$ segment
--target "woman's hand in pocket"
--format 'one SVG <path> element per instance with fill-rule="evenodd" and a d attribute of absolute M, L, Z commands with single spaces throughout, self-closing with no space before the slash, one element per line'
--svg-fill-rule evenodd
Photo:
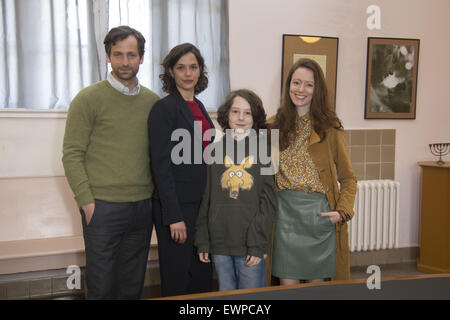
<path fill-rule="evenodd" d="M 321 213 L 321 216 L 328 216 L 333 224 L 337 224 L 337 223 L 341 222 L 341 218 L 340 214 L 336 211 L 333 211 L 329 212 L 325 212 Z"/>

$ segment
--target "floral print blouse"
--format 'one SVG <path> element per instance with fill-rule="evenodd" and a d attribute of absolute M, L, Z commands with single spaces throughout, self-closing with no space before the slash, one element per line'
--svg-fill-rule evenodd
<path fill-rule="evenodd" d="M 311 119 L 309 114 L 305 115 L 305 116 L 298 118 L 296 128 L 296 136 L 294 142 L 292 143 L 284 150 L 280 154 L 279 170 L 276 175 L 276 183 L 279 190 L 288 189 L 311 193 L 315 192 L 324 194 L 325 192 L 324 188 L 320 180 L 319 176 L 309 152 L 309 143 L 312 127 Z"/>

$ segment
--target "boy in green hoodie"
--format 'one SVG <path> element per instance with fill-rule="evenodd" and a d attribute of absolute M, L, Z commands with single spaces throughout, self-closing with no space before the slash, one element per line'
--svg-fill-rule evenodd
<path fill-rule="evenodd" d="M 195 244 L 201 261 L 205 263 L 212 262 L 218 276 L 220 290 L 227 290 L 263 287 L 266 281 L 264 256 L 268 253 L 270 246 L 270 236 L 276 212 L 276 198 L 273 171 L 266 135 L 259 129 L 265 129 L 266 115 L 263 108 L 261 99 L 251 90 L 238 90 L 230 93 L 218 111 L 218 121 L 226 133 L 219 142 L 212 145 L 211 160 L 216 159 L 216 163 L 211 163 L 208 167 L 207 185 L 196 223 Z"/>

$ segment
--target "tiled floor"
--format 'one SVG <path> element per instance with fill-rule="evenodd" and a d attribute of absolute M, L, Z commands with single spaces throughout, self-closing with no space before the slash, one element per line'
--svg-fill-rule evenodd
<path fill-rule="evenodd" d="M 82 294 L 84 289 L 83 287 L 84 277 L 81 275 L 81 288 L 79 289 L 69 290 L 67 284 L 68 276 L 65 270 L 59 269 L 57 270 L 51 270 L 3 275 L 0 276 L 0 300 L 33 299 L 53 299 L 69 295 L 73 295 L 73 296 Z"/>
<path fill-rule="evenodd" d="M 17 278 L 14 283 L 4 284 L 0 284 L 0 299 L 28 299 L 40 299 L 63 300 L 84 300 L 83 290 L 76 291 L 75 294 L 67 292 L 66 278 L 57 278 L 36 280 L 27 282 Z M 408 262 L 406 263 L 400 263 L 379 265 L 382 278 L 405 275 L 407 276 L 414 275 L 420 275 L 425 273 L 417 271 L 416 262 Z M 367 272 L 367 266 L 356 266 L 351 268 L 351 279 L 367 279 L 373 272 Z M 144 288 L 142 298 L 146 299 L 159 297 L 160 293 L 159 286 L 153 285 Z M 43 294 L 49 292 L 51 294 Z"/>
<path fill-rule="evenodd" d="M 421 272 L 417 271 L 416 264 L 415 262 L 408 262 L 406 263 L 401 263 L 391 264 L 379 265 L 382 279 L 383 278 L 387 277 L 404 276 L 419 275 L 426 274 Z M 367 272 L 367 266 L 358 266 L 351 268 L 351 279 L 366 279 L 372 274 Z M 152 287 L 148 287 L 144 289 L 143 298 L 153 298 L 158 297 L 159 292 L 159 288 Z"/>
<path fill-rule="evenodd" d="M 415 262 L 408 262 L 406 263 L 401 263 L 391 264 L 379 265 L 382 278 L 400 276 L 406 276 L 419 275 L 426 274 L 421 272 L 417 271 L 416 264 Z M 367 266 L 356 266 L 351 268 L 351 279 L 366 279 L 373 273 L 367 273 Z M 159 288 L 145 288 L 143 294 L 143 298 L 153 298 L 158 297 L 159 291 L 158 293 Z"/>
<path fill-rule="evenodd" d="M 421 275 L 426 274 L 418 271 L 417 272 L 416 262 L 410 262 L 406 263 L 402 263 L 379 265 L 382 278 L 388 277 L 403 276 Z M 351 279 L 358 279 L 367 278 L 373 273 L 371 272 L 367 273 L 367 266 L 360 266 L 356 267 L 351 267 Z"/>

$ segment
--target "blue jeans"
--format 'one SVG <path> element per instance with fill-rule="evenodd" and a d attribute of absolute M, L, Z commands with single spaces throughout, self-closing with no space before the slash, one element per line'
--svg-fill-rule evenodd
<path fill-rule="evenodd" d="M 266 283 L 265 265 L 265 261 L 263 258 L 258 265 L 250 267 L 245 266 L 246 262 L 246 256 L 239 256 L 217 255 L 212 254 L 211 258 L 218 277 L 220 291 L 240 289 L 264 287 Z"/>

